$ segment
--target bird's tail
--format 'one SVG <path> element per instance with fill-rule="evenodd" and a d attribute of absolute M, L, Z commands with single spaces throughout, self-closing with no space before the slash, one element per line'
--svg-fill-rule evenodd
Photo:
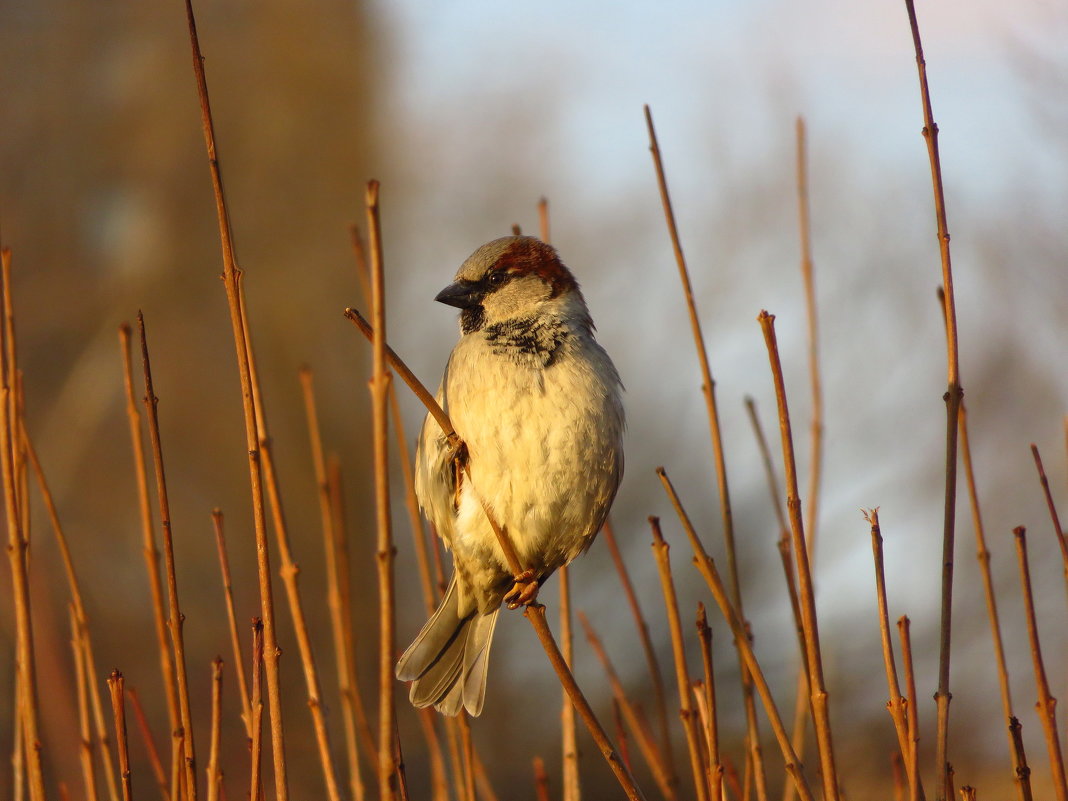
<path fill-rule="evenodd" d="M 442 714 L 455 716 L 463 705 L 471 716 L 479 716 L 484 702 L 489 653 L 499 608 L 485 614 L 475 611 L 465 617 L 459 617 L 459 601 L 455 573 L 442 601 L 413 642 L 396 663 L 395 674 L 399 680 L 411 682 L 410 701 L 417 708 L 433 705 Z"/>

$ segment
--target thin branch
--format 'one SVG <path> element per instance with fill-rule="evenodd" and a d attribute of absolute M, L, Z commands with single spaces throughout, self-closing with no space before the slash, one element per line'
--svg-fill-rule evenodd
<path fill-rule="evenodd" d="M 212 661 L 212 678 L 210 740 L 209 759 L 207 769 L 207 801 L 218 801 L 221 782 L 221 772 L 219 764 L 222 692 L 222 676 L 223 662 L 221 658 L 217 657 Z"/>
<path fill-rule="evenodd" d="M 385 327 L 386 323 L 381 232 L 379 218 L 379 183 L 372 180 L 367 186 L 366 203 L 371 259 L 372 306 L 375 329 L 373 340 L 373 375 L 370 387 L 372 396 L 375 497 L 377 528 L 377 552 L 380 623 L 379 662 L 379 711 L 378 770 L 379 796 L 382 801 L 399 797 L 395 732 L 396 715 L 393 690 L 393 663 L 395 656 L 395 607 L 393 565 L 395 554 L 392 538 L 390 511 L 390 491 L 388 461 L 388 387 L 391 377 L 387 369 L 385 354 Z"/>
<path fill-rule="evenodd" d="M 562 779 L 562 801 L 581 801 L 581 789 L 579 769 L 579 756 L 576 731 L 575 709 L 565 692 L 562 701 L 561 717 Z M 567 566 L 562 566 L 558 572 L 558 579 L 560 590 L 560 634 L 562 654 L 570 669 L 573 665 L 573 642 L 570 591 L 570 575 Z"/>
<path fill-rule="evenodd" d="M 45 795 L 41 754 L 36 663 L 32 624 L 27 559 L 28 545 L 18 507 L 16 455 L 19 428 L 12 376 L 16 374 L 12 337 L 10 272 L 11 266 L 11 251 L 5 247 L 0 253 L 2 266 L 4 306 L 3 344 L 0 368 L 2 387 L 0 393 L 0 452 L 8 541 L 8 555 L 12 579 L 13 604 L 15 617 L 15 641 L 16 669 L 19 679 L 17 686 L 21 689 L 12 719 L 21 720 L 23 748 L 26 758 L 24 763 L 31 801 L 44 801 Z"/>
<path fill-rule="evenodd" d="M 687 741 L 697 801 L 707 801 L 709 795 L 704 758 L 695 711 L 693 707 L 689 675 L 677 598 L 670 566 L 669 547 L 662 536 L 658 518 L 650 517 L 649 521 L 653 535 L 653 551 L 658 569 L 672 644 L 680 706 L 679 713 Z"/>
<path fill-rule="evenodd" d="M 258 617 L 252 620 L 252 657 L 251 662 L 252 674 L 250 703 L 251 707 L 250 764 L 250 801 L 255 801 L 261 797 L 262 787 L 261 761 L 262 747 L 262 720 L 263 714 L 262 691 L 264 636 L 263 623 Z"/>
<path fill-rule="evenodd" d="M 211 514 L 221 572 L 227 616 L 236 673 L 238 678 L 240 701 L 242 708 L 242 719 L 247 735 L 251 738 L 252 731 L 251 708 L 248 684 L 245 674 L 243 652 L 240 642 L 234 599 L 232 589 L 231 575 L 224 533 L 224 519 L 222 511 L 216 508 Z"/>
<path fill-rule="evenodd" d="M 646 104 L 644 111 L 659 192 L 685 299 L 702 377 L 702 390 L 708 415 L 722 519 L 732 604 L 745 621 L 741 594 L 735 546 L 733 518 L 715 389 L 685 257 L 683 253 L 650 108 Z M 739 671 L 742 681 L 743 700 L 746 712 L 749 758 L 753 763 L 758 801 L 767 801 L 766 779 L 760 745 L 760 737 L 753 696 L 752 682 L 739 654 Z"/>
<path fill-rule="evenodd" d="M 145 390 L 144 404 L 146 408 L 154 468 L 156 477 L 161 529 L 163 536 L 163 549 L 168 595 L 169 627 L 174 657 L 183 743 L 184 769 L 188 798 L 195 801 L 196 796 L 195 752 L 183 631 L 184 617 L 181 612 L 177 586 L 170 510 L 158 420 L 158 399 L 154 392 L 149 354 L 143 315 L 138 313 L 138 322 Z"/>
<path fill-rule="evenodd" d="M 1048 479 L 1045 472 L 1037 445 L 1031 443 L 1031 449 L 1049 512 L 1055 535 L 1061 552 L 1066 582 L 1068 582 L 1068 540 L 1062 527 L 1051 492 Z"/>
<path fill-rule="evenodd" d="M 720 759 L 716 696 L 713 667 L 712 650 L 712 631 L 708 625 L 704 604 L 698 603 L 697 609 L 696 626 L 701 649 L 704 679 L 701 685 L 701 692 L 694 691 L 699 701 L 703 699 L 705 740 L 708 750 L 709 793 L 711 801 L 720 801 L 723 797 L 723 767 Z"/>
<path fill-rule="evenodd" d="M 798 578 L 798 586 L 805 637 L 805 654 L 808 673 L 812 713 L 826 798 L 835 801 L 839 798 L 837 775 L 822 664 L 812 576 L 801 511 L 789 413 L 783 376 L 774 328 L 774 316 L 762 311 L 758 317 L 766 341 L 778 405 L 787 498 L 787 508 L 790 525 L 792 547 Z"/>
<path fill-rule="evenodd" d="M 132 797 L 131 775 L 128 748 L 124 701 L 124 679 L 121 672 L 114 670 L 107 681 L 111 696 L 112 705 L 116 735 L 116 744 L 119 757 L 121 786 L 123 801 L 131 801 Z"/>
<path fill-rule="evenodd" d="M 134 713 L 134 717 L 137 724 L 149 758 L 150 765 L 163 801 L 169 801 L 170 796 L 166 774 L 157 748 L 152 736 L 145 713 L 141 704 L 136 690 L 132 687 L 127 687 L 126 692 L 131 704 Z"/>
<path fill-rule="evenodd" d="M 987 546 L 971 456 L 966 407 L 962 402 L 959 417 L 961 456 L 969 497 L 976 539 L 976 557 L 979 564 L 988 618 L 990 622 L 1004 722 L 1011 722 L 1015 717 L 993 581 L 990 565 L 990 553 Z M 1014 777 L 1019 777 L 1021 769 L 1026 763 L 1022 750 L 1017 749 L 1010 724 L 1006 728 Z M 1024 794 L 1025 784 L 1017 780 L 1015 784 L 1019 801 L 1026 801 Z M 944 298 L 944 293 L 940 293 L 940 298 Z"/>
<path fill-rule="evenodd" d="M 907 690 L 906 702 L 911 712 L 908 716 L 908 761 L 918 767 L 910 776 L 909 789 L 909 801 L 920 801 L 923 797 L 918 758 L 918 747 L 919 735 L 918 712 L 914 665 L 912 654 L 910 631 L 910 619 L 903 615 L 897 622 L 902 648 L 902 660 Z"/>
<path fill-rule="evenodd" d="M 123 323 L 119 330 L 120 345 L 123 359 L 123 368 L 126 409 L 131 438 L 143 543 L 143 552 L 152 601 L 153 620 L 156 634 L 158 660 L 164 688 L 170 731 L 182 725 L 173 660 L 167 629 L 166 604 L 159 563 L 160 554 L 155 540 L 141 417 L 137 406 L 133 375 L 133 362 L 131 350 L 131 330 L 129 324 Z"/>
<path fill-rule="evenodd" d="M 248 346 L 242 321 L 240 287 L 242 274 L 236 261 L 217 152 L 207 84 L 191 0 L 184 0 L 208 162 L 216 208 L 223 264 L 223 282 L 227 298 L 241 388 L 250 479 L 263 629 L 263 653 L 270 713 L 276 801 L 288 801 L 288 781 L 284 745 L 279 668 L 280 650 L 276 636 L 269 550 L 266 531 L 263 478 Z"/>
<path fill-rule="evenodd" d="M 645 619 L 634 588 L 614 535 L 614 531 L 610 520 L 606 520 L 601 533 L 601 539 L 607 546 L 621 581 L 642 647 L 653 685 L 654 699 L 660 731 L 660 749 L 670 781 L 673 786 L 677 783 L 673 758 L 664 684 L 660 668 Z"/>
<path fill-rule="evenodd" d="M 734 644 L 744 660 L 745 666 L 752 677 L 755 689 L 760 697 L 785 761 L 785 769 L 797 786 L 802 801 L 810 801 L 814 798 L 804 775 L 804 771 L 782 722 L 769 687 L 754 653 L 748 632 L 744 622 L 732 604 L 714 561 L 705 550 L 663 467 L 658 467 L 657 473 L 682 524 L 695 555 L 694 562 L 713 595 L 734 636 Z"/>
<path fill-rule="evenodd" d="M 323 450 L 314 393 L 313 375 L 309 367 L 303 367 L 299 374 L 301 383 L 315 479 L 318 492 L 320 519 L 323 535 L 327 584 L 326 591 L 334 650 L 339 694 L 341 698 L 350 793 L 353 799 L 363 799 L 364 787 L 360 769 L 357 742 L 356 705 L 363 705 L 358 695 L 354 652 L 347 647 L 352 641 L 345 633 L 346 621 L 341 590 L 342 578 L 340 574 L 341 566 L 348 570 L 348 557 L 340 555 L 347 547 L 342 534 L 336 529 L 333 502 Z"/>
<path fill-rule="evenodd" d="M 927 146 L 933 191 L 937 233 L 942 270 L 942 284 L 945 295 L 945 313 L 947 344 L 947 390 L 944 397 L 947 410 L 943 536 L 941 612 L 939 658 L 939 680 L 936 694 L 937 712 L 936 761 L 941 778 L 936 795 L 939 801 L 951 798 L 948 751 L 950 656 L 955 526 L 958 420 L 963 394 L 960 381 L 956 308 L 951 264 L 950 245 L 938 143 L 938 127 L 934 120 L 918 23 L 913 0 L 905 0 L 912 35 L 917 66 L 924 123 L 923 134 Z"/>
<path fill-rule="evenodd" d="M 1014 531 L 1022 584 L 1027 625 L 1038 697 L 1035 707 L 1044 729 L 1052 774 L 1054 790 L 1058 801 L 1068 801 L 1068 788 L 1063 755 L 1061 749 L 1055 712 L 1056 700 L 1051 694 L 1042 656 L 1026 548 L 1025 528 L 1019 525 Z"/>
<path fill-rule="evenodd" d="M 891 636 L 885 578 L 883 552 L 883 543 L 877 508 L 863 513 L 865 518 L 870 524 L 881 638 L 889 695 L 889 700 L 886 705 L 894 724 L 900 751 L 910 786 L 914 784 L 918 768 L 913 756 L 909 736 L 910 729 L 908 701 L 901 695 Z"/>
<path fill-rule="evenodd" d="M 88 801 L 97 801 L 98 797 L 96 786 L 95 768 L 93 758 L 93 748 L 88 697 L 89 676 L 85 664 L 85 651 L 81 638 L 77 614 L 72 605 L 70 609 L 71 643 L 74 661 L 74 674 L 77 696 L 80 743 L 79 753 L 85 797 Z M 21 743 L 16 746 L 21 749 Z"/>
<path fill-rule="evenodd" d="M 79 624 L 79 641 L 84 649 L 87 676 L 96 673 L 96 665 L 88 617 L 69 545 L 60 521 L 56 505 L 34 445 L 24 421 L 20 419 L 22 448 L 36 479 L 60 553 L 71 596 L 72 607 Z M 88 685 L 88 698 L 103 764 L 109 795 L 114 801 L 118 801 L 119 793 L 115 767 L 110 748 L 109 722 L 105 717 L 100 685 L 90 681 Z"/>
<path fill-rule="evenodd" d="M 580 611 L 578 617 L 590 645 L 602 666 L 611 689 L 616 707 L 634 736 L 641 754 L 650 770 L 663 797 L 669 801 L 677 798 L 676 784 L 667 770 L 664 757 L 657 747 L 634 705 L 630 701 L 600 639 L 584 613 Z"/>

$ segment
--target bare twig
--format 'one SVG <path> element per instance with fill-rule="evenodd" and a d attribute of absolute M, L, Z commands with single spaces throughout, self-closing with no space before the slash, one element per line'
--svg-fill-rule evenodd
<path fill-rule="evenodd" d="M 545 768 L 543 758 L 536 756 L 533 760 L 533 766 L 536 797 L 537 801 L 550 801 L 549 784 L 549 778 Z"/>
<path fill-rule="evenodd" d="M 395 552 L 392 540 L 388 459 L 388 387 L 391 377 L 387 367 L 385 352 L 386 323 L 382 247 L 379 217 L 379 183 L 372 180 L 367 186 L 366 203 L 371 260 L 372 310 L 375 334 L 373 338 L 373 375 L 370 386 L 372 398 L 375 495 L 377 518 L 377 553 L 380 623 L 379 660 L 379 714 L 378 767 L 379 796 L 382 801 L 399 797 L 398 762 L 396 755 L 395 708 L 393 689 L 393 666 L 395 646 L 395 610 L 393 564 Z"/>
<path fill-rule="evenodd" d="M 669 545 L 664 541 L 657 518 L 650 516 L 649 521 L 654 538 L 652 546 L 659 572 L 672 644 L 680 706 L 679 713 L 687 741 L 697 801 L 707 801 L 708 795 L 704 757 L 696 716 L 692 701 L 689 673 L 686 661 L 681 621 L 675 589 L 670 567 Z"/>
<path fill-rule="evenodd" d="M 562 699 L 561 720 L 562 774 L 562 801 L 581 801 L 581 788 L 579 770 L 579 756 L 576 733 L 575 709 L 565 692 Z M 558 579 L 560 590 L 560 629 L 561 651 L 570 669 L 573 665 L 573 642 L 570 591 L 570 573 L 565 565 L 558 572 Z"/>
<path fill-rule="evenodd" d="M 96 664 L 87 614 L 71 551 L 58 514 L 54 499 L 35 448 L 24 421 L 20 418 L 22 448 L 35 476 L 61 556 L 71 596 L 71 602 L 79 627 L 79 641 L 83 647 L 87 676 L 96 673 Z M 119 791 L 114 763 L 110 748 L 111 739 L 98 684 L 90 681 L 88 685 L 88 699 L 101 755 L 109 793 L 113 801 L 118 801 Z"/>
<path fill-rule="evenodd" d="M 1045 472 L 1037 445 L 1031 443 L 1031 449 L 1049 512 L 1055 535 L 1061 552 L 1066 582 L 1068 582 L 1068 540 L 1062 527 L 1050 489 L 1049 482 Z"/>
<path fill-rule="evenodd" d="M 357 649 L 352 609 L 351 574 L 349 550 L 347 546 L 346 521 L 343 499 L 341 469 L 337 454 L 331 454 L 327 461 L 327 470 L 334 530 L 337 536 L 336 551 L 334 555 L 337 576 L 339 603 L 341 614 L 344 642 L 344 647 L 350 655 L 348 661 L 351 667 L 355 669 Z M 371 767 L 377 770 L 377 752 L 374 733 L 366 715 L 366 705 L 355 678 L 350 676 L 349 698 L 342 700 L 353 708 L 358 736 L 363 745 L 365 756 Z"/>
<path fill-rule="evenodd" d="M 155 541 L 141 418 L 138 410 L 134 386 L 130 326 L 124 322 L 119 330 L 120 345 L 122 352 L 126 409 L 131 438 L 143 543 L 143 551 L 150 589 L 159 663 L 167 706 L 169 722 L 171 731 L 179 727 L 181 719 L 173 660 L 167 630 L 166 604 L 159 564 L 159 552 Z"/>
<path fill-rule="evenodd" d="M 762 311 L 758 317 L 766 341 L 778 405 L 787 498 L 787 506 L 794 557 L 798 578 L 799 594 L 805 638 L 805 655 L 808 674 L 812 713 L 821 766 L 825 797 L 830 801 L 838 799 L 837 773 L 833 748 L 826 689 L 824 681 L 815 604 L 814 590 L 799 498 L 790 420 L 783 376 L 774 329 L 774 316 Z"/>
<path fill-rule="evenodd" d="M 89 678 L 85 663 L 85 653 L 76 612 L 72 605 L 70 610 L 71 642 L 74 661 L 74 674 L 78 706 L 79 733 L 81 741 L 79 751 L 85 797 L 89 801 L 97 801 L 97 795 L 88 695 Z M 22 744 L 16 744 L 20 749 Z"/>
<path fill-rule="evenodd" d="M 979 564 L 995 656 L 1003 715 L 1007 723 L 1015 718 L 994 587 L 990 566 L 990 553 L 987 546 L 971 456 L 966 407 L 962 402 L 959 414 L 959 431 L 962 464 L 964 468 L 976 538 L 976 556 Z M 1021 767 L 1026 764 L 1021 750 L 1016 748 L 1011 725 L 1007 725 L 1006 729 L 1014 776 L 1019 777 Z M 1026 785 L 1017 780 L 1015 784 L 1019 801 L 1025 801 L 1023 794 Z M 944 292 L 940 292 L 939 296 L 944 306 Z"/>
<path fill-rule="evenodd" d="M 215 201 L 223 263 L 223 282 L 227 297 L 241 388 L 250 479 L 263 629 L 263 653 L 271 721 L 271 733 L 276 795 L 277 801 L 288 800 L 288 781 L 285 755 L 279 671 L 280 650 L 276 636 L 269 550 L 266 529 L 263 479 L 249 351 L 242 319 L 240 286 L 243 273 L 238 268 L 231 235 L 231 227 L 221 178 L 206 78 L 191 0 L 184 0 L 208 162 Z"/>
<path fill-rule="evenodd" d="M 428 545 L 426 528 L 423 524 L 414 487 L 414 477 L 411 457 L 394 382 L 389 382 L 390 412 L 395 432 L 405 490 L 405 505 L 408 513 L 419 575 L 428 616 L 434 612 L 442 592 L 435 592 L 431 576 L 429 551 L 432 545 Z M 364 303 L 369 307 L 372 303 L 370 280 L 370 269 L 358 227 L 354 225 L 352 231 L 357 272 Z"/>
<path fill-rule="evenodd" d="M 891 636 L 887 601 L 883 554 L 883 543 L 877 508 L 863 513 L 866 519 L 870 523 L 881 639 L 889 693 L 887 708 L 893 721 L 897 735 L 900 752 L 906 771 L 910 787 L 913 783 L 918 767 L 914 761 L 909 738 L 909 710 L 907 700 L 901 695 Z"/>
<path fill-rule="evenodd" d="M 713 670 L 712 649 L 712 631 L 708 625 L 704 605 L 698 602 L 696 624 L 701 649 L 704 678 L 701 684 L 701 692 L 695 692 L 698 699 L 703 698 L 705 739 L 708 750 L 709 793 L 711 801 L 720 801 L 723 797 L 723 767 L 720 761 L 716 695 Z"/>
<path fill-rule="evenodd" d="M 116 735 L 116 744 L 119 758 L 121 782 L 123 801 L 131 801 L 132 797 L 131 775 L 128 749 L 124 699 L 124 679 L 121 672 L 114 670 L 107 681 L 111 696 L 112 705 Z"/>
<path fill-rule="evenodd" d="M 943 558 L 939 660 L 939 680 L 936 694 L 937 712 L 936 761 L 941 777 L 936 795 L 939 800 L 950 798 L 948 749 L 950 656 L 955 525 L 958 419 L 963 393 L 960 381 L 956 309 L 951 264 L 950 243 L 938 146 L 938 127 L 934 120 L 918 23 L 913 0 L 905 0 L 913 41 L 919 80 L 924 123 L 923 134 L 927 145 L 933 191 L 937 233 L 942 269 L 942 284 L 945 295 L 945 314 L 947 341 L 947 391 L 944 397 L 947 409 L 943 538 Z"/>
<path fill-rule="evenodd" d="M 734 539 L 733 519 L 725 460 L 713 379 L 705 346 L 686 262 L 682 249 L 650 109 L 646 104 L 644 111 L 659 191 L 687 308 L 702 377 L 702 390 L 708 414 L 722 519 L 732 603 L 744 620 L 744 611 L 740 587 Z M 739 664 L 747 724 L 747 742 L 755 776 L 758 801 L 767 799 L 766 779 L 760 747 L 760 738 L 751 681 L 739 654 Z"/>
<path fill-rule="evenodd" d="M 221 509 L 214 509 L 211 514 L 220 565 L 228 623 L 235 668 L 238 679 L 240 701 L 242 708 L 242 719 L 247 735 L 251 738 L 251 710 L 248 683 L 245 675 L 243 653 L 241 646 L 232 587 L 231 576 L 224 531 L 224 517 Z"/>
<path fill-rule="evenodd" d="M 5 247 L 0 253 L 2 265 L 4 305 L 3 345 L 0 368 L 3 383 L 0 391 L 0 447 L 8 542 L 8 555 L 12 579 L 13 604 L 15 616 L 15 647 L 19 694 L 13 719 L 21 721 L 21 734 L 29 792 L 31 801 L 44 801 L 45 797 L 38 718 L 37 676 L 27 564 L 28 545 L 18 506 L 16 456 L 19 428 L 12 377 L 16 374 L 12 336 L 10 271 L 11 267 L 11 251 Z"/>
<path fill-rule="evenodd" d="M 802 801 L 810 801 L 814 798 L 804 775 L 804 771 L 782 722 L 769 687 L 754 653 L 745 624 L 731 602 L 714 561 L 705 550 L 663 467 L 658 467 L 657 473 L 686 532 L 695 556 L 694 562 L 712 593 L 715 600 L 732 631 L 736 649 L 740 652 L 762 702 L 785 761 L 785 769 L 797 786 Z"/>
<path fill-rule="evenodd" d="M 212 663 L 211 726 L 209 757 L 207 769 L 207 801 L 215 801 L 219 799 L 221 780 L 222 776 L 219 764 L 220 735 L 221 727 L 222 681 L 223 660 L 217 656 Z"/>
<path fill-rule="evenodd" d="M 250 779 L 249 801 L 255 801 L 261 797 L 262 776 L 261 771 L 262 737 L 262 719 L 263 713 L 262 692 L 264 633 L 263 623 L 258 617 L 252 621 L 252 650 L 251 667 L 252 671 L 251 692 Z"/>
<path fill-rule="evenodd" d="M 918 766 L 918 745 L 919 737 L 918 712 L 914 666 L 912 654 L 910 631 L 910 622 L 908 616 L 902 616 L 898 621 L 898 628 L 902 646 L 902 660 L 907 690 L 906 702 L 910 711 L 908 718 L 908 761 L 918 767 L 909 778 L 909 801 L 919 801 L 923 797 L 923 793 Z"/>
<path fill-rule="evenodd" d="M 154 469 L 156 477 L 161 529 L 163 536 L 163 549 L 168 595 L 169 627 L 174 657 L 183 743 L 184 771 L 188 797 L 192 801 L 196 798 L 195 751 L 191 715 L 183 630 L 184 617 L 181 613 L 177 585 L 170 511 L 157 412 L 158 399 L 154 392 L 148 348 L 143 315 L 138 313 L 138 326 L 146 394 L 144 398 L 151 444 Z"/>
<path fill-rule="evenodd" d="M 342 535 L 337 529 L 316 407 L 312 371 L 305 366 L 300 373 L 315 478 L 318 491 L 321 524 L 323 532 L 327 585 L 327 596 L 335 658 L 339 694 L 341 698 L 350 791 L 353 799 L 362 799 L 364 795 L 357 745 L 357 705 L 362 705 L 357 689 L 355 655 L 347 646 L 352 642 L 351 637 L 346 637 L 346 617 L 340 588 L 343 580 L 340 574 L 341 566 L 348 570 L 348 556 L 339 557 L 340 552 L 347 548 Z"/>
<path fill-rule="evenodd" d="M 166 774 L 157 748 L 152 736 L 148 722 L 135 688 L 127 686 L 126 691 L 134 713 L 134 717 L 137 724 L 149 758 L 150 765 L 163 801 L 169 801 L 170 796 Z"/>
<path fill-rule="evenodd" d="M 1061 749 L 1055 712 L 1056 700 L 1051 694 L 1042 657 L 1027 556 L 1025 532 L 1024 526 L 1014 528 L 1015 539 L 1020 570 L 1029 639 L 1038 694 L 1038 699 L 1035 706 L 1044 729 L 1051 768 L 1054 789 L 1058 801 L 1068 801 L 1068 783 L 1066 779 L 1064 760 Z"/>
<path fill-rule="evenodd" d="M 1026 801 L 1032 801 L 1032 792 L 1030 784 L 1030 769 L 1027 763 L 1022 735 L 1022 727 L 1017 717 L 1012 717 L 1009 722 L 1009 730 L 1013 743 L 1013 752 L 1016 763 L 1014 782 L 1018 790 L 1018 794 Z"/>
<path fill-rule="evenodd" d="M 677 781 L 675 774 L 663 678 L 646 622 L 631 580 L 614 535 L 614 531 L 610 520 L 606 520 L 600 536 L 607 546 L 621 581 L 642 647 L 652 682 L 660 732 L 660 748 L 671 785 L 675 785 Z"/>
<path fill-rule="evenodd" d="M 664 757 L 657 747 L 637 710 L 628 697 L 600 639 L 584 613 L 580 611 L 578 617 L 590 645 L 601 664 L 609 683 L 617 709 L 635 737 L 640 753 L 648 766 L 659 789 L 664 798 L 671 801 L 677 797 L 676 786 L 667 770 Z"/>

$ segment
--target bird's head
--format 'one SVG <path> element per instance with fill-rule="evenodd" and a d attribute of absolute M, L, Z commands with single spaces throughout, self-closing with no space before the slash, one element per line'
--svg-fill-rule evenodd
<path fill-rule="evenodd" d="M 436 296 L 435 300 L 461 309 L 461 328 L 465 334 L 479 330 L 485 326 L 513 320 L 535 318 L 545 315 L 588 319 L 584 300 L 574 277 L 551 246 L 536 238 L 527 236 L 509 236 L 492 241 L 480 247 L 462 264 L 453 282 Z"/>

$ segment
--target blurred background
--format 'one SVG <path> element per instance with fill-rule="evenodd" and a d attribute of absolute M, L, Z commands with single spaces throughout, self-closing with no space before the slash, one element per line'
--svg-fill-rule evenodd
<path fill-rule="evenodd" d="M 537 234 L 537 199 L 549 198 L 553 242 L 577 277 L 628 390 L 627 474 L 612 517 L 667 671 L 670 648 L 645 518 L 662 515 L 686 617 L 707 595 L 689 564 L 688 549 L 653 470 L 665 465 L 714 557 L 722 557 L 721 525 L 699 374 L 648 149 L 641 105 L 652 107 L 717 385 L 748 617 L 781 709 L 792 710 L 797 660 L 764 475 L 742 400 L 754 397 L 777 455 L 774 397 L 757 312 L 776 314 L 804 489 L 807 485 L 809 393 L 795 193 L 794 117 L 808 121 L 813 240 L 824 383 L 826 450 L 815 565 L 827 677 L 845 785 L 865 795 L 885 785 L 894 736 L 887 714 L 865 507 L 881 507 L 892 617 L 911 616 L 921 700 L 936 690 L 944 444 L 945 345 L 936 293 L 941 277 L 914 59 L 903 3 L 673 2 L 652 7 L 547 1 L 535 4 L 220 0 L 196 5 L 221 159 L 293 542 L 326 688 L 333 688 L 316 495 L 296 371 L 313 367 L 326 445 L 343 461 L 355 577 L 362 688 L 373 710 L 375 619 L 368 399 L 369 349 L 341 312 L 360 301 L 348 226 L 362 222 L 365 181 L 381 180 L 390 341 L 428 385 L 435 386 L 456 333 L 454 312 L 431 301 L 472 249 L 517 225 Z M 224 509 L 240 621 L 258 613 L 240 398 L 183 9 L 176 3 L 1 0 L 0 237 L 11 250 L 28 426 L 51 482 L 82 579 L 102 674 L 118 666 L 141 694 L 162 744 L 166 719 L 154 649 L 122 386 L 117 327 L 143 309 L 153 358 L 201 743 L 206 738 L 211 657 L 229 654 L 209 511 Z M 1068 12 L 1056 3 L 947 0 L 918 7 L 938 125 L 953 253 L 966 406 L 1018 710 L 1039 788 L 1047 779 L 1010 530 L 1029 527 L 1038 614 L 1055 696 L 1066 692 L 1063 571 L 1028 446 L 1037 443 L 1064 508 L 1068 317 L 1068 57 Z M 526 624 L 507 615 L 499 626 L 485 711 L 473 737 L 499 794 L 532 799 L 530 758 L 541 754 L 559 787 L 558 685 Z M 950 756 L 959 783 L 1007 794 L 1011 778 L 963 483 L 958 528 Z M 55 545 L 36 504 L 32 568 L 48 781 L 79 788 L 64 583 Z M 576 605 L 592 617 L 631 692 L 649 688 L 617 577 L 602 543 L 573 567 Z M 279 609 L 293 797 L 320 797 L 322 789 L 288 611 Z M 742 719 L 728 628 L 712 613 L 725 744 L 739 761 Z M 407 521 L 397 495 L 399 646 L 423 624 Z M 231 680 L 226 701 L 230 798 L 242 798 L 247 759 Z M 401 702 L 401 728 L 413 797 L 425 796 L 427 772 L 416 716 Z M 586 642 L 576 642 L 576 672 L 598 711 L 610 715 L 607 687 Z M 615 791 L 600 756 L 583 733 L 583 775 L 590 798 Z M 11 753 L 12 657 L 0 659 L 0 752 Z M 0 642 L 14 652 L 10 592 L 0 595 Z M 919 707 L 924 747 L 933 744 L 934 703 Z M 422 410 L 402 392 L 404 424 L 414 434 Z M 142 751 L 134 744 L 134 782 L 149 782 Z M 330 713 L 336 747 L 341 743 L 339 715 Z M 0 781 L 10 786 L 10 761 L 2 759 Z M 554 581 L 542 597 L 555 612 Z"/>

